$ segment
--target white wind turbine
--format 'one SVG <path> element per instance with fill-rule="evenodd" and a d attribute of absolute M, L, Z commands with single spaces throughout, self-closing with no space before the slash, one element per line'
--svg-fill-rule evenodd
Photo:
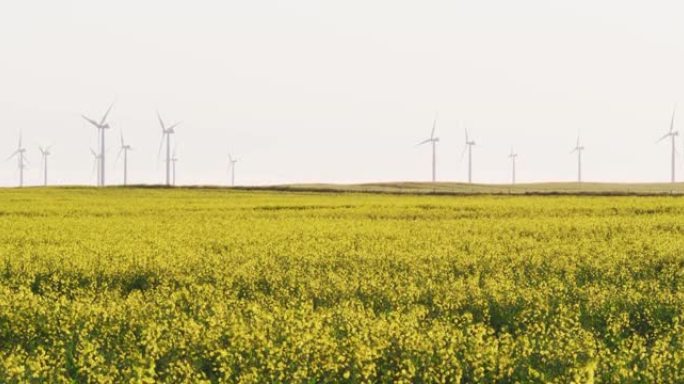
<path fill-rule="evenodd" d="M 48 158 L 51 154 L 50 150 L 52 146 L 50 146 L 43 148 L 44 147 L 39 147 L 42 157 L 43 168 L 44 186 L 48 186 Z"/>
<path fill-rule="evenodd" d="M 675 184 L 675 163 L 676 165 L 675 156 L 676 152 L 675 143 L 676 138 L 679 134 L 679 132 L 674 130 L 675 115 L 676 111 L 676 105 L 672 114 L 670 128 L 671 129 L 656 142 L 658 143 L 664 140 L 669 137 L 671 140 L 671 182 Z"/>
<path fill-rule="evenodd" d="M 436 143 L 439 142 L 439 138 L 435 136 L 437 116 L 435 116 L 432 129 L 430 138 L 427 139 L 417 144 L 419 146 L 424 144 L 431 143 L 432 147 L 432 182 L 435 183 L 436 181 Z"/>
<path fill-rule="evenodd" d="M 512 165 L 512 185 L 516 184 L 516 162 L 518 155 L 514 150 L 515 149 L 511 148 L 511 152 L 508 157 L 511 159 Z"/>
<path fill-rule="evenodd" d="M 157 113 L 158 117 L 162 130 L 162 135 L 159 150 L 158 157 L 164 145 L 164 139 L 166 139 L 166 184 L 167 186 L 171 185 L 171 168 L 172 164 L 171 149 L 171 135 L 175 134 L 175 129 L 181 122 L 176 123 L 169 127 L 166 127 L 158 111 Z"/>
<path fill-rule="evenodd" d="M 576 152 L 578 157 L 578 183 L 582 183 L 582 153 L 585 149 L 585 148 L 581 143 L 579 135 L 577 138 L 576 147 L 570 152 L 571 154 Z"/>
<path fill-rule="evenodd" d="M 229 168 L 231 175 L 231 186 L 235 186 L 235 167 L 238 160 L 237 158 L 233 158 L 231 154 L 228 155 L 229 161 Z"/>
<path fill-rule="evenodd" d="M 7 159 L 8 161 L 16 156 L 18 161 L 19 177 L 19 187 L 23 187 L 24 181 L 24 170 L 26 167 L 27 161 L 25 156 L 26 150 L 22 144 L 22 135 L 20 132 L 20 135 L 17 150 L 10 155 Z"/>
<path fill-rule="evenodd" d="M 99 136 L 98 139 L 98 143 L 100 147 L 100 153 L 98 159 L 98 165 L 99 163 L 98 172 L 98 186 L 104 186 L 105 184 L 105 130 L 110 128 L 110 126 L 106 121 L 107 118 L 114 104 L 112 103 L 107 110 L 99 122 L 89 118 L 85 115 L 81 115 L 83 118 L 97 128 Z"/>
<path fill-rule="evenodd" d="M 128 176 L 127 178 L 128 172 L 128 160 L 127 162 L 128 151 L 132 150 L 131 146 L 125 143 L 123 135 L 123 133 L 121 130 L 120 135 L 121 145 L 119 153 L 117 157 L 117 161 L 119 160 L 118 159 L 121 155 L 123 152 L 124 164 L 124 176 L 123 183 L 125 187 L 127 184 Z"/>
<path fill-rule="evenodd" d="M 469 130 L 465 129 L 465 142 L 466 148 L 468 152 L 468 183 L 472 184 L 472 148 L 476 145 L 475 141 L 469 138 L 468 131 Z"/>

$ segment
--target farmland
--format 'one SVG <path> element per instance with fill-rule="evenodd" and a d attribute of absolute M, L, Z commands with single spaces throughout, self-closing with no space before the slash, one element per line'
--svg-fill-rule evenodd
<path fill-rule="evenodd" d="M 517 196 L 446 196 L 179 189 L 49 188 L 0 191 L 0 382 L 560 382 L 684 382 L 684 199 L 679 197 Z"/>

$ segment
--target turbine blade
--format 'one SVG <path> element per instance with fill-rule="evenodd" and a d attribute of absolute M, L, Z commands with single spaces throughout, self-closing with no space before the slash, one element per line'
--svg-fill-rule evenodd
<path fill-rule="evenodd" d="M 675 107 L 674 106 L 671 120 L 670 131 L 668 132 L 672 133 L 674 130 L 674 126 L 676 110 L 676 104 Z"/>
<path fill-rule="evenodd" d="M 117 165 L 119 160 L 121 156 L 121 154 L 124 150 L 123 146 L 118 153 L 118 154 L 115 161 L 114 165 L 116 166 Z"/>
<path fill-rule="evenodd" d="M 435 119 L 434 117 L 433 124 L 430 138 L 433 139 L 435 134 L 437 118 L 437 114 L 435 114 Z"/>
<path fill-rule="evenodd" d="M 161 117 L 159 112 L 157 110 L 157 114 L 159 122 L 161 127 L 164 132 L 166 131 L 166 129 L 164 125 L 164 123 Z"/>
<path fill-rule="evenodd" d="M 181 122 L 178 122 L 172 125 L 172 126 L 167 129 L 170 130 L 171 130 L 175 128 L 181 124 Z"/>
<path fill-rule="evenodd" d="M 671 132 L 668 132 L 659 139 L 656 142 L 656 144 L 661 142 L 667 138 L 667 137 L 671 136 Z"/>
<path fill-rule="evenodd" d="M 99 129 L 100 127 L 100 125 L 95 121 L 89 118 L 84 115 L 81 115 L 83 119 L 84 119 L 90 123 L 94 126 Z"/>
<path fill-rule="evenodd" d="M 98 156 L 96 152 L 91 148 L 90 147 L 90 151 L 95 158 L 99 157 Z"/>
<path fill-rule="evenodd" d="M 166 133 L 163 133 L 161 139 L 159 148 L 158 153 L 157 160 L 161 159 L 160 158 L 164 143 L 164 140 Z"/>
<path fill-rule="evenodd" d="M 434 139 L 432 138 L 428 139 L 427 139 L 415 145 L 418 146 L 431 142 Z"/>
<path fill-rule="evenodd" d="M 467 127 L 465 130 L 465 135 L 466 145 L 469 141 L 469 137 Z"/>
<path fill-rule="evenodd" d="M 459 158 L 459 165 L 462 162 L 467 151 L 468 147 L 467 143 L 464 147 L 464 148 Z"/>
<path fill-rule="evenodd" d="M 14 152 L 4 161 L 7 161 L 15 157 L 19 152 L 18 150 Z"/>
<path fill-rule="evenodd" d="M 99 124 L 100 126 L 104 125 L 109 114 L 114 104 L 114 102 L 112 102 L 104 115 L 101 120 L 100 124 Z"/>
<path fill-rule="evenodd" d="M 122 131 L 121 129 L 120 134 L 121 147 L 124 147 L 125 143 L 124 145 L 123 129 Z"/>

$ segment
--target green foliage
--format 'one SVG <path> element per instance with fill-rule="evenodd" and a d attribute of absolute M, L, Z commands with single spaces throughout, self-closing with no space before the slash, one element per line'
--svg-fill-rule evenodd
<path fill-rule="evenodd" d="M 0 382 L 104 382 L 300 382 L 420 382 L 451 383 L 684 382 L 684 199 L 669 197 L 458 197 L 252 192 L 228 192 L 219 190 L 91 189 L 0 190 Z"/>

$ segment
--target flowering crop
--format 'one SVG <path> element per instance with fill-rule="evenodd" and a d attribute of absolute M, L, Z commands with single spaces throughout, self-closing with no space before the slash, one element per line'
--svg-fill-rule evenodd
<path fill-rule="evenodd" d="M 251 192 L 231 192 L 218 190 L 104 189 L 70 189 L 0 190 L 0 382 L 246 382 L 424 382 L 447 383 L 470 382 L 684 382 L 684 199 L 668 197 L 457 197 Z"/>

